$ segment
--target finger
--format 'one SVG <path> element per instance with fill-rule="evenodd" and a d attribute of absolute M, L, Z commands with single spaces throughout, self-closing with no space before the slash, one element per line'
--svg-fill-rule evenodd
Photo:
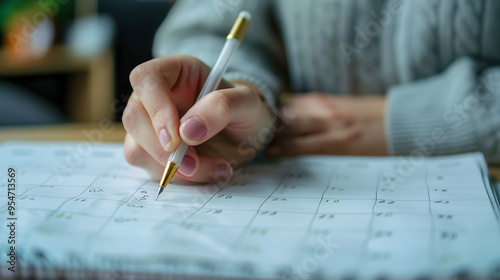
<path fill-rule="evenodd" d="M 279 157 L 299 155 L 312 154 L 320 154 L 323 148 L 318 143 L 318 134 L 308 134 L 308 135 L 289 138 L 288 139 L 284 138 L 277 142 L 276 141 L 271 144 L 266 151 L 268 155 L 273 156 Z"/>
<path fill-rule="evenodd" d="M 151 60 L 136 67 L 130 74 L 130 81 L 134 91 L 140 99 L 150 118 L 156 135 L 159 139 L 166 134 L 170 144 L 165 145 L 168 151 L 172 151 L 178 144 L 180 139 L 178 134 L 179 120 L 179 116 L 175 101 L 181 105 L 180 109 L 185 110 L 193 103 L 200 84 L 208 74 L 208 67 L 196 59 L 186 56 L 170 56 Z M 176 89 L 184 93 L 175 100 L 174 99 L 171 92 Z"/>
<path fill-rule="evenodd" d="M 152 122 L 156 137 L 160 140 L 161 138 L 169 140 L 165 145 L 167 149 L 177 146 L 179 142 L 179 138 L 176 129 L 179 123 L 179 119 L 177 111 L 170 92 L 170 88 L 174 84 L 169 84 L 161 72 L 158 60 L 152 60 L 138 66 L 130 73 L 130 81 L 135 94 L 138 96 Z M 178 78 L 181 67 L 178 61 L 172 61 L 169 66 L 168 72 L 167 76 Z"/>
<path fill-rule="evenodd" d="M 164 166 L 159 163 L 154 159 L 137 143 L 131 135 L 127 133 L 124 143 L 124 156 L 127 162 L 132 165 L 145 169 L 155 180 L 159 180 L 163 172 Z"/>
<path fill-rule="evenodd" d="M 190 147 L 182 161 L 178 170 L 177 175 L 181 178 L 194 182 L 200 183 L 215 182 L 223 184 L 229 179 L 232 174 L 232 169 L 227 160 L 220 158 L 214 158 L 197 155 L 194 149 Z"/>
<path fill-rule="evenodd" d="M 200 99 L 186 114 L 181 120 L 180 133 L 183 140 L 190 145 L 198 145 L 208 140 L 225 128 L 228 127 L 234 135 L 230 136 L 247 135 L 252 128 L 259 127 L 258 122 L 264 112 L 256 112 L 256 110 L 263 110 L 262 102 L 257 92 L 246 86 L 238 86 L 233 88 L 214 91 Z"/>
<path fill-rule="evenodd" d="M 305 136 L 292 137 L 287 139 L 283 139 L 279 142 L 274 143 L 267 149 L 267 154 L 271 156 L 286 157 L 291 156 L 317 154 L 345 154 L 349 153 L 349 145 L 360 136 L 360 130 L 356 127 L 352 127 L 341 130 L 338 130 L 321 133 L 304 135 Z"/>
<path fill-rule="evenodd" d="M 331 123 L 336 121 L 337 115 L 335 111 L 331 111 L 324 108 L 318 108 L 304 105 L 302 106 L 297 106 L 285 107 L 280 109 L 280 115 L 284 115 L 293 116 L 293 118 L 288 119 L 286 124 L 283 130 L 276 134 L 276 138 L 285 137 L 296 136 L 320 132 L 326 130 L 331 124 Z"/>
<path fill-rule="evenodd" d="M 319 116 L 307 115 L 301 115 L 303 116 L 298 116 L 287 124 L 282 131 L 276 134 L 276 138 L 288 138 L 292 136 L 299 136 L 309 134 L 318 133 L 327 129 L 328 127 L 328 122 L 327 122 Z"/>
<path fill-rule="evenodd" d="M 159 139 L 155 137 L 156 133 L 152 125 L 151 120 L 140 100 L 139 100 L 135 92 L 131 95 L 123 114 L 122 121 L 125 129 L 130 136 L 156 161 L 161 164 L 165 164 L 168 158 L 168 152 L 165 151 L 164 147 L 170 142 L 169 135 L 163 132 L 159 135 Z"/>
<path fill-rule="evenodd" d="M 132 135 L 127 134 L 125 139 L 124 146 L 124 156 L 127 162 L 132 165 L 138 167 L 142 168 L 148 172 L 154 180 L 159 181 L 163 173 L 165 168 L 164 164 L 159 163 L 138 144 L 131 136 Z M 189 183 L 189 180 L 180 177 L 178 172 L 173 178 L 171 182 L 180 183 Z"/>
<path fill-rule="evenodd" d="M 143 104 L 152 121 L 152 124 L 158 138 L 162 135 L 167 135 L 170 140 L 169 145 L 165 145 L 167 151 L 171 151 L 178 145 L 180 138 L 178 133 L 179 121 L 179 115 L 183 114 L 192 106 L 206 79 L 209 73 L 210 68 L 196 58 L 181 55 L 158 58 L 151 60 L 136 67 L 130 74 L 130 80 L 132 87 Z M 231 86 L 223 80 L 218 88 L 223 88 Z"/>

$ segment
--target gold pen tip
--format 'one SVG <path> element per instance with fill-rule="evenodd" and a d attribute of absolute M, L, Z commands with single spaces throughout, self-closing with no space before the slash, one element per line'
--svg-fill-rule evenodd
<path fill-rule="evenodd" d="M 169 161 L 165 167 L 165 169 L 159 184 L 162 188 L 166 187 L 173 177 L 178 169 L 178 167 L 174 162 L 170 161 Z"/>
<path fill-rule="evenodd" d="M 163 174 L 159 184 L 159 189 L 155 200 L 157 201 L 157 200 L 159 196 L 163 191 L 164 188 L 166 187 L 173 177 L 178 169 L 178 166 L 174 163 L 175 162 L 169 161 L 166 166 Z"/>

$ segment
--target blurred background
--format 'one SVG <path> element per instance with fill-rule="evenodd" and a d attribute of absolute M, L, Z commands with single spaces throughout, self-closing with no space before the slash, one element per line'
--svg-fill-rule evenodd
<path fill-rule="evenodd" d="M 0 0 L 0 126 L 47 124 L 75 122 L 95 122 L 107 118 L 119 121 L 132 89 L 128 80 L 129 73 L 137 65 L 152 58 L 151 51 L 154 34 L 166 16 L 172 4 L 170 0 Z"/>

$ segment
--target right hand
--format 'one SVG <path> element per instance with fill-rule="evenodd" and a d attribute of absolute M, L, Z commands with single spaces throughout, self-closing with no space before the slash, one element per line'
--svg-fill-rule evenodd
<path fill-rule="evenodd" d="M 231 165 L 248 161 L 264 143 L 255 148 L 255 152 L 242 151 L 241 144 L 265 129 L 272 129 L 272 120 L 269 108 L 261 99 L 257 88 L 248 84 L 234 86 L 223 80 L 218 89 L 202 98 L 198 103 L 194 103 L 211 69 L 196 58 L 178 55 L 153 59 L 138 66 L 130 73 L 130 81 L 134 90 L 123 113 L 123 124 L 127 132 L 124 145 L 124 156 L 128 163 L 144 168 L 158 181 L 161 176 L 170 152 L 177 147 L 181 139 L 194 148 L 189 147 L 173 181 L 185 180 L 200 183 L 228 180 L 232 173 Z"/>

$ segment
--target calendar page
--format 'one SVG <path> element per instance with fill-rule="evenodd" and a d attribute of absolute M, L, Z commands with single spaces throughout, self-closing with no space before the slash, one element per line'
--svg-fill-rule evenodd
<path fill-rule="evenodd" d="M 0 145 L 0 211 L 3 224 L 0 236 L 1 278 L 24 278 L 28 277 L 82 279 L 98 278 L 109 279 L 196 279 L 200 278 L 297 279 L 368 278 L 418 279 L 427 278 L 451 279 L 456 276 L 495 277 L 500 276 L 500 234 L 498 202 L 489 182 L 484 157 L 479 153 L 429 158 L 419 157 L 342 157 L 326 156 L 304 157 L 237 168 L 227 184 L 191 185 L 170 184 L 156 202 L 157 183 L 142 170 L 128 165 L 123 158 L 123 146 L 118 144 L 97 144 L 86 142 L 8 142 Z"/>

